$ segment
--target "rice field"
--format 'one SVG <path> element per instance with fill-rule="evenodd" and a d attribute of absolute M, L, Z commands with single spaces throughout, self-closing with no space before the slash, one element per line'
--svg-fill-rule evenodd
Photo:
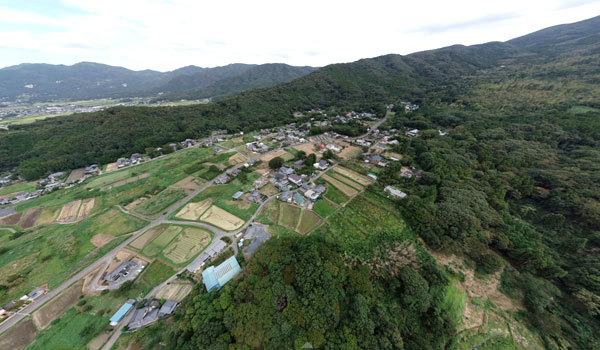
<path fill-rule="evenodd" d="M 67 223 L 75 221 L 77 217 L 82 201 L 83 200 L 76 200 L 65 204 L 62 208 L 60 213 L 56 221 L 59 222 L 63 223 Z"/>
<path fill-rule="evenodd" d="M 202 215 L 210 206 L 212 203 L 212 199 L 207 199 L 200 202 L 192 202 L 185 205 L 174 217 L 187 220 L 198 220 Z"/>
<path fill-rule="evenodd" d="M 353 171 L 343 167 L 338 166 L 333 168 L 333 172 L 334 171 L 360 184 L 360 185 L 367 186 L 373 182 L 370 178 L 367 177 L 357 173 Z"/>
<path fill-rule="evenodd" d="M 211 235 L 208 231 L 198 228 L 187 227 L 163 250 L 163 256 L 178 266 L 189 260 L 204 249 L 211 241 Z"/>
<path fill-rule="evenodd" d="M 164 231 L 143 248 L 142 253 L 143 254 L 149 257 L 153 257 L 158 255 L 163 249 L 167 247 L 172 240 L 181 232 L 182 228 L 178 226 L 168 226 Z"/>
<path fill-rule="evenodd" d="M 218 227 L 227 231 L 235 230 L 235 229 L 239 228 L 244 224 L 244 220 L 243 220 L 232 214 L 214 205 L 212 205 L 200 218 L 200 220 L 208 223 Z"/>

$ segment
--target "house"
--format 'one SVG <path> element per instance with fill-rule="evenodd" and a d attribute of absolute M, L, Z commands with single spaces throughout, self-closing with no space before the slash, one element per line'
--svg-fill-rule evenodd
<path fill-rule="evenodd" d="M 235 200 L 237 200 L 241 198 L 241 196 L 245 193 L 241 191 L 236 192 L 232 197 Z"/>
<path fill-rule="evenodd" d="M 149 307 L 145 307 L 135 310 L 135 311 L 127 327 L 132 330 L 141 328 L 146 326 L 158 320 L 159 314 L 159 310 L 151 306 Z"/>
<path fill-rule="evenodd" d="M 33 301 L 42 296 L 48 293 L 48 284 L 46 284 L 42 286 L 34 289 L 29 293 L 25 296 L 27 300 Z"/>
<path fill-rule="evenodd" d="M 282 166 L 278 171 L 286 175 L 289 175 L 294 173 L 294 169 L 290 168 L 286 166 Z"/>
<path fill-rule="evenodd" d="M 387 186 L 384 188 L 384 192 L 388 193 L 394 197 L 400 199 L 404 198 L 408 195 L 407 194 L 391 186 Z"/>
<path fill-rule="evenodd" d="M 268 182 L 268 181 L 265 177 L 261 177 L 256 180 L 255 180 L 253 184 L 254 188 L 259 189 L 266 185 Z"/>
<path fill-rule="evenodd" d="M 233 168 L 235 169 L 231 169 L 226 172 L 226 174 L 227 174 L 233 177 L 237 176 L 240 172 L 241 171 L 237 168 Z"/>
<path fill-rule="evenodd" d="M 248 198 L 248 201 L 258 203 L 262 202 L 264 197 L 262 193 L 256 190 L 253 190 Z"/>
<path fill-rule="evenodd" d="M 301 176 L 294 174 L 292 174 L 288 176 L 288 180 L 298 186 L 300 186 L 301 185 L 303 180 Z"/>
<path fill-rule="evenodd" d="M 135 305 L 136 301 L 132 299 L 129 299 L 126 303 L 122 305 L 119 309 L 110 319 L 110 325 L 114 327 L 118 324 L 131 309 L 134 305 Z"/>
<path fill-rule="evenodd" d="M 131 163 L 136 164 L 142 161 L 142 154 L 138 153 L 135 153 L 131 155 L 130 159 Z"/>
<path fill-rule="evenodd" d="M 294 169 L 296 170 L 300 170 L 302 167 L 304 163 L 304 160 L 299 160 L 294 163 Z"/>
<path fill-rule="evenodd" d="M 308 198 L 313 201 L 316 201 L 320 195 L 320 193 L 318 193 L 315 191 L 311 189 L 308 190 L 304 192 L 304 196 Z"/>
<path fill-rule="evenodd" d="M 411 137 L 415 137 L 419 136 L 419 130 L 417 129 L 413 129 L 406 132 L 406 134 L 407 136 Z"/>
<path fill-rule="evenodd" d="M 91 174 L 99 171 L 100 170 L 97 164 L 93 164 L 85 168 L 84 173 L 85 174 Z"/>
<path fill-rule="evenodd" d="M 293 201 L 299 205 L 305 204 L 304 203 L 305 201 L 303 197 L 298 193 L 294 193 L 293 196 Z"/>
<path fill-rule="evenodd" d="M 203 283 L 204 283 L 206 287 L 208 292 L 219 290 L 236 275 L 241 272 L 241 268 L 234 255 L 219 265 L 215 267 L 216 266 L 211 266 L 206 269 L 202 272 Z"/>
<path fill-rule="evenodd" d="M 284 191 L 279 197 L 279 198 L 281 201 L 290 203 L 292 200 L 292 192 L 288 191 Z"/>
<path fill-rule="evenodd" d="M 274 186 L 282 191 L 289 191 L 290 187 L 291 187 L 288 180 L 282 180 L 274 183 Z"/>
<path fill-rule="evenodd" d="M 220 240 L 216 240 L 197 257 L 187 268 L 188 272 L 194 273 L 204 266 L 209 260 L 217 256 L 227 245 L 224 241 Z"/>
<path fill-rule="evenodd" d="M 163 317 L 172 314 L 175 310 L 179 304 L 178 302 L 169 300 L 166 300 L 159 310 L 158 315 L 159 317 Z"/>
<path fill-rule="evenodd" d="M 325 147 L 328 149 L 332 151 L 337 153 L 341 152 L 343 148 L 341 146 L 333 144 L 329 144 Z"/>
<path fill-rule="evenodd" d="M 127 158 L 119 158 L 117 161 L 117 167 L 120 168 L 124 167 L 130 164 L 130 160 Z"/>
<path fill-rule="evenodd" d="M 320 195 L 324 193 L 325 192 L 327 188 L 323 185 L 320 185 L 316 186 L 313 190 Z"/>
<path fill-rule="evenodd" d="M 223 174 L 219 176 L 213 181 L 217 184 L 225 184 L 230 181 L 230 178 L 225 174 Z"/>
<path fill-rule="evenodd" d="M 314 168 L 321 170 L 323 170 L 327 169 L 328 165 L 329 165 L 327 161 L 322 159 L 317 163 L 315 163 L 313 164 Z"/>

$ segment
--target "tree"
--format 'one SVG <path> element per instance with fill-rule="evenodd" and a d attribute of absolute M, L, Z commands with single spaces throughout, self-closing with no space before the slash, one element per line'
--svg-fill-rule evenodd
<path fill-rule="evenodd" d="M 322 158 L 323 157 L 325 159 L 331 159 L 335 157 L 334 153 L 330 150 L 326 150 L 323 154 Z"/>
<path fill-rule="evenodd" d="M 305 165 L 306 163 L 308 166 L 312 166 L 315 162 L 316 164 L 316 156 L 313 152 L 306 157 Z"/>
<path fill-rule="evenodd" d="M 280 157 L 273 157 L 269 162 L 269 167 L 272 169 L 279 169 L 283 164 L 283 159 Z"/>
<path fill-rule="evenodd" d="M 296 153 L 296 154 L 294 159 L 297 160 L 301 160 L 306 158 L 306 153 L 304 151 L 300 150 Z"/>

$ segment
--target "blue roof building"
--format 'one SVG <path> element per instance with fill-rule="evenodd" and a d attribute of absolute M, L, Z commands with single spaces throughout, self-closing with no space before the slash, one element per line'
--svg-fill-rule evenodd
<path fill-rule="evenodd" d="M 130 299 L 123 305 L 121 307 L 110 319 L 110 325 L 112 326 L 116 326 L 123 318 L 133 306 L 135 304 L 135 300 Z"/>
<path fill-rule="evenodd" d="M 241 272 L 241 268 L 234 255 L 219 265 L 215 267 L 216 266 L 211 266 L 206 269 L 202 272 L 203 281 L 208 291 L 219 290 L 236 275 Z"/>

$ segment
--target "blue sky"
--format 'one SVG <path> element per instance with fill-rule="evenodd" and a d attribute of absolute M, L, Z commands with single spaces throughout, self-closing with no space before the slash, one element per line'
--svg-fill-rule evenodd
<path fill-rule="evenodd" d="M 93 61 L 135 69 L 171 70 L 185 65 L 214 66 L 237 62 L 252 63 L 280 62 L 297 65 L 321 66 L 332 63 L 344 62 L 391 53 L 404 54 L 456 44 L 472 44 L 514 38 L 552 25 L 577 21 L 600 15 L 600 1 L 578 0 L 509 0 L 494 2 L 466 0 L 444 1 L 421 0 L 417 2 L 372 0 L 366 1 L 339 1 L 307 0 L 296 2 L 268 0 L 239 1 L 157 0 L 113 0 L 13 1 L 0 0 L 0 67 L 23 63 L 73 64 L 82 61 Z"/>

